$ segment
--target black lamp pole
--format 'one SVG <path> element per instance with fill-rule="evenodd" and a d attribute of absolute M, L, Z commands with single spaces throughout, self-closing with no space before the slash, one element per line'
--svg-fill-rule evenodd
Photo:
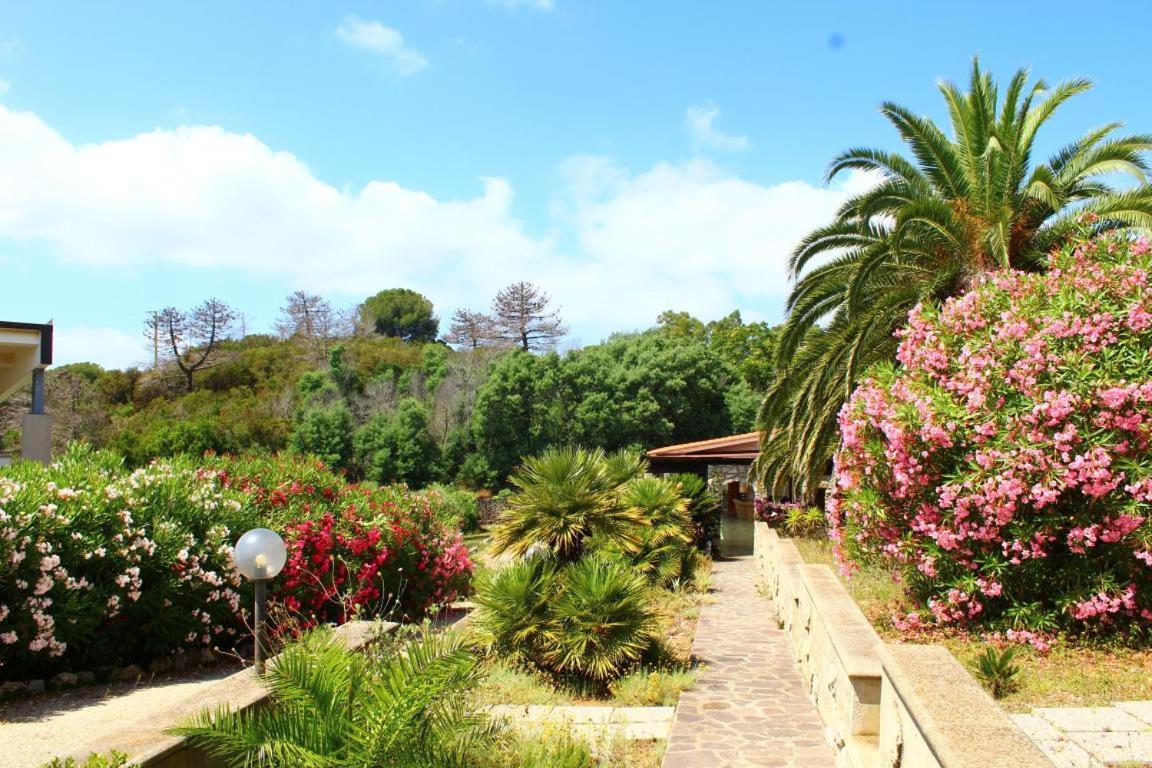
<path fill-rule="evenodd" d="M 257 675 L 263 675 L 265 664 L 265 653 L 264 640 L 267 605 L 267 579 L 258 579 L 253 581 L 255 586 L 254 649 L 254 660 Z"/>

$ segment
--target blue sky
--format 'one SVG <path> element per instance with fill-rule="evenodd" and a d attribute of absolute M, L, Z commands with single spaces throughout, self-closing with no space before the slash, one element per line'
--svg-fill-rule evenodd
<path fill-rule="evenodd" d="M 1050 81 L 1084 74 L 1098 84 L 1053 120 L 1047 150 L 1106 120 L 1124 120 L 1131 131 L 1152 132 L 1152 118 L 1136 44 L 1082 36 L 1076 25 L 1149 17 L 1146 3 L 1094 3 L 1086 20 L 1083 3 L 679 2 L 556 0 L 421 0 L 349 3 L 281 2 L 2 3 L 0 11 L 0 318 L 58 323 L 61 362 L 85 358 L 116 366 L 146 359 L 140 325 L 147 310 L 220 296 L 246 313 L 249 331 L 269 329 L 284 295 L 299 287 L 322 292 L 338 305 L 349 305 L 378 290 L 403 284 L 430 295 L 445 320 L 456 307 L 484 308 L 498 288 L 517 279 L 531 279 L 553 294 L 573 328 L 573 343 L 592 343 L 612 331 L 646 327 L 663 308 L 685 309 L 707 319 L 738 308 L 749 318 L 779 320 L 787 286 L 784 263 L 797 237 L 826 219 L 864 177 L 824 188 L 822 172 L 832 155 L 852 145 L 896 146 L 875 107 L 886 98 L 941 118 L 936 79 L 963 80 L 974 52 L 1003 79 L 1022 64 Z"/>

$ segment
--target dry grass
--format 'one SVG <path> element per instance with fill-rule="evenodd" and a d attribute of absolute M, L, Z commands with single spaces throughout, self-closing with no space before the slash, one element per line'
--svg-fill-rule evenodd
<path fill-rule="evenodd" d="M 1008 711 L 1025 712 L 1035 707 L 1099 706 L 1118 701 L 1152 699 L 1152 648 L 1128 648 L 1082 641 L 1063 641 L 1044 656 L 1027 646 L 1018 648 L 1016 660 L 1021 670 L 1016 679 L 1017 688 L 999 701 Z M 902 588 L 884 568 L 866 567 L 844 581 L 846 587 L 882 638 L 890 642 L 932 643 L 945 646 L 966 666 L 989 644 L 979 636 L 957 631 L 938 631 L 922 635 L 905 635 L 892 625 L 890 616 L 903 598 Z M 821 539 L 794 539 L 797 549 L 807 563 L 835 566 L 829 541 Z"/>

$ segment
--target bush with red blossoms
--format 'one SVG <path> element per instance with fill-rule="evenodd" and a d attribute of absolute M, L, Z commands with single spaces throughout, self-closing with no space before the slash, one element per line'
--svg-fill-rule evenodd
<path fill-rule="evenodd" d="M 245 530 L 262 525 L 284 533 L 291 552 L 289 564 L 274 583 L 274 594 L 282 604 L 303 614 L 306 623 L 343 621 L 354 614 L 420 618 L 435 604 L 447 603 L 468 586 L 472 565 L 457 533 L 448 533 L 432 514 L 427 495 L 400 487 L 369 489 L 352 486 L 313 460 L 291 457 L 170 459 L 130 472 L 115 455 L 74 445 L 50 467 L 27 461 L 0 469 L 0 680 L 23 680 L 128 663 L 144 664 L 181 650 L 214 646 L 229 649 L 246 636 L 252 589 L 231 562 L 232 545 Z"/>
<path fill-rule="evenodd" d="M 841 413 L 842 443 L 836 459 L 836 484 L 829 507 L 834 543 L 845 570 L 861 558 L 877 558 L 898 566 L 917 605 L 895 623 L 909 629 L 932 624 L 983 624 L 1013 639 L 1043 644 L 1044 636 L 1059 629 L 1106 630 L 1152 622 L 1152 353 L 1152 255 L 1147 240 L 1102 238 L 1075 241 L 1051 256 L 1047 274 L 995 273 L 965 295 L 947 301 L 942 308 L 918 307 L 901 335 L 897 366 L 881 367 L 858 387 Z"/>
<path fill-rule="evenodd" d="M 385 617 L 397 620 L 419 620 L 433 608 L 450 603 L 469 588 L 473 567 L 459 533 L 445 528 L 435 515 L 429 494 L 397 486 L 370 488 L 350 485 L 315 462 L 299 458 L 281 457 L 269 459 L 227 459 L 219 475 L 222 485 L 243 492 L 263 519 L 283 533 L 289 552 L 286 566 L 274 583 L 273 598 L 296 616 L 293 628 L 321 623 L 342 623 L 353 618 Z"/>

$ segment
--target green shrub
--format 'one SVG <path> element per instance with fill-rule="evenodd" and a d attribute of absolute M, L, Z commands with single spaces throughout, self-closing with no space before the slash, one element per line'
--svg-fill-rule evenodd
<path fill-rule="evenodd" d="M 378 414 L 356 432 L 354 442 L 356 462 L 364 478 L 381 484 L 405 483 L 414 488 L 422 487 L 440 476 L 440 451 L 428 431 L 428 413 L 421 403 L 411 398 L 401 400 L 395 414 Z"/>
<path fill-rule="evenodd" d="M 400 645 L 390 653 L 370 657 L 347 649 L 326 630 L 316 630 L 286 648 L 270 667 L 265 679 L 272 695 L 269 705 L 240 711 L 206 711 L 173 730 L 212 758 L 230 765 L 275 766 L 392 766 L 396 768 L 452 768 L 473 763 L 478 756 L 489 753 L 495 742 L 495 730 L 485 720 L 469 711 L 465 694 L 481 680 L 478 658 L 462 647 L 454 635 L 435 635 Z"/>
<path fill-rule="evenodd" d="M 706 480 L 698 475 L 682 473 L 673 475 L 669 479 L 679 484 L 688 505 L 688 513 L 692 521 L 694 541 L 698 547 L 703 548 L 719 534 L 721 522 L 721 498 L 710 489 Z"/>
<path fill-rule="evenodd" d="M 297 453 L 316 456 L 330 466 L 345 469 L 350 466 L 353 453 L 353 421 L 351 412 L 341 401 L 326 405 L 313 405 L 303 408 L 298 416 L 290 436 L 290 445 Z"/>
<path fill-rule="evenodd" d="M 516 555 L 524 555 L 538 546 L 544 547 L 566 564 L 582 557 L 587 539 L 593 536 L 623 548 L 634 549 L 640 544 L 637 529 L 646 522 L 640 513 L 621 504 L 617 496 L 618 484 L 609 470 L 603 451 L 564 447 L 546 450 L 539 455 L 525 459 L 522 468 L 511 477 L 515 489 L 493 532 L 493 551 L 498 554 L 506 552 Z"/>
<path fill-rule="evenodd" d="M 827 519 L 825 513 L 819 508 L 800 505 L 792 505 L 787 508 L 782 526 L 788 536 L 796 538 L 827 538 Z"/>
<path fill-rule="evenodd" d="M 428 500 L 435 515 L 447 528 L 461 531 L 463 533 L 472 533 L 480 530 L 480 513 L 476 494 L 469 490 L 441 484 L 435 484 L 424 489 L 422 496 Z"/>
<path fill-rule="evenodd" d="M 484 645 L 498 654 L 523 660 L 548 673 L 595 681 L 608 681 L 638 661 L 656 633 L 656 615 L 645 579 L 623 562 L 593 556 L 559 567 L 549 556 L 536 556 L 489 575 L 477 590 L 476 601 L 481 608 L 475 620 Z"/>
<path fill-rule="evenodd" d="M 546 669 L 543 660 L 545 644 L 544 632 L 551 617 L 549 602 L 553 598 L 559 587 L 556 563 L 551 557 L 539 556 L 517 561 L 499 570 L 484 572 L 478 580 L 475 599 L 481 610 L 475 615 L 475 622 L 481 633 L 484 645 L 501 655 L 514 660 L 521 660 Z"/>
<path fill-rule="evenodd" d="M 1016 678 L 1020 672 L 1020 668 L 1015 662 L 1015 648 L 1009 647 L 999 650 L 993 646 L 989 646 L 972 661 L 971 668 L 974 675 L 993 697 L 998 699 L 1014 690 L 1016 686 Z"/>
<path fill-rule="evenodd" d="M 259 525 L 282 531 L 289 549 L 289 562 L 273 586 L 274 595 L 307 623 L 387 610 L 415 619 L 467 589 L 471 567 L 463 542 L 434 518 L 426 498 L 398 486 L 369 491 L 352 486 L 314 460 L 292 456 L 176 458 L 130 472 L 116 455 L 75 444 L 51 466 L 25 461 L 0 470 L 0 561 L 9 565 L 0 571 L 0 680 L 47 677 L 60 671 L 143 662 L 183 649 L 210 646 L 232 647 L 244 634 L 251 587 L 232 567 L 231 546 L 242 532 Z"/>
<path fill-rule="evenodd" d="M 618 489 L 618 503 L 645 523 L 638 528 L 636 543 L 603 537 L 594 540 L 594 548 L 602 549 L 626 560 L 638 571 L 660 586 L 669 586 L 690 578 L 695 553 L 687 500 L 682 496 L 680 486 L 672 481 L 652 476 L 639 476 L 627 481 Z"/>

